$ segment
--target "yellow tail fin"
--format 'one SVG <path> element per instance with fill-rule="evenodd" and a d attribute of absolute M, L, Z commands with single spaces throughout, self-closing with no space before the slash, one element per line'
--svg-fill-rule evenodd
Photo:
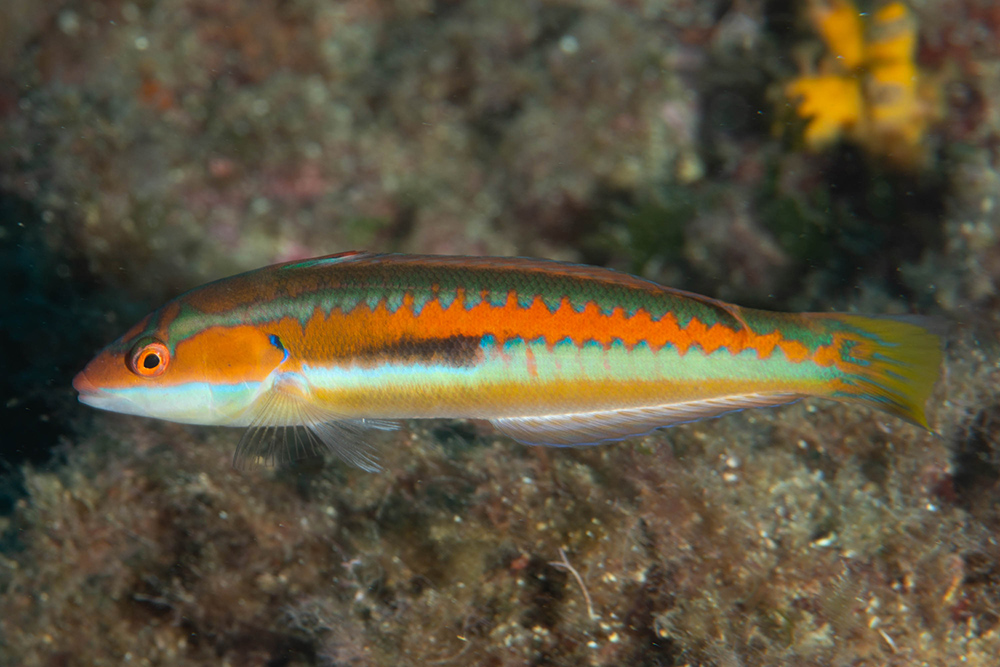
<path fill-rule="evenodd" d="M 943 324 L 937 320 L 917 316 L 881 317 L 826 313 L 810 315 L 840 336 L 843 342 L 840 353 L 844 361 L 844 374 L 836 383 L 830 398 L 863 403 L 887 412 L 930 430 L 924 408 L 941 373 Z"/>

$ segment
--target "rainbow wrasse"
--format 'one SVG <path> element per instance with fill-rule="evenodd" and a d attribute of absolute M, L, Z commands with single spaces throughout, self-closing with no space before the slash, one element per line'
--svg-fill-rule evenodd
<path fill-rule="evenodd" d="M 378 468 L 367 440 L 370 428 L 390 428 L 395 420 L 437 417 L 483 419 L 516 440 L 531 444 L 576 445 L 619 439 L 744 408 L 778 405 L 809 396 L 863 403 L 926 427 L 924 405 L 940 373 L 940 337 L 915 320 L 826 313 L 788 314 L 743 308 L 606 269 L 536 259 L 397 255 L 351 252 L 266 267 L 205 285 L 167 302 L 98 354 L 73 381 L 83 403 L 102 409 L 187 423 L 247 427 L 233 461 L 238 468 L 292 459 L 328 450 L 365 469 Z"/>

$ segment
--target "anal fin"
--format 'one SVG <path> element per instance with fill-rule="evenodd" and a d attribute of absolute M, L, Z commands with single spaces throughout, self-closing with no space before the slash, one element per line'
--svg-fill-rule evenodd
<path fill-rule="evenodd" d="M 802 397 L 797 393 L 756 393 L 615 410 L 492 419 L 491 423 L 504 434 L 523 443 L 535 445 L 566 446 L 591 445 L 650 433 L 656 429 L 718 416 L 743 409 L 787 404 Z"/>

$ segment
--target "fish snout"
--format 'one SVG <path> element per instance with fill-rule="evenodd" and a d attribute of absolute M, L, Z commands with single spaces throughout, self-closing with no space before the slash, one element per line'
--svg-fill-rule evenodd
<path fill-rule="evenodd" d="M 86 403 L 85 399 L 99 396 L 105 392 L 91 381 L 86 374 L 86 370 L 82 370 L 74 378 L 72 382 L 73 387 L 79 394 L 79 401 Z"/>

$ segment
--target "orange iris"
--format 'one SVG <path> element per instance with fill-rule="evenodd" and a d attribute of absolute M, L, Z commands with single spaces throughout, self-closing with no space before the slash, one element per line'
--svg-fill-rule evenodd
<path fill-rule="evenodd" d="M 141 376 L 148 377 L 154 377 L 163 373 L 169 364 L 170 358 L 169 350 L 166 345 L 157 340 L 144 339 L 137 342 L 129 356 L 128 366 L 131 371 Z"/>

